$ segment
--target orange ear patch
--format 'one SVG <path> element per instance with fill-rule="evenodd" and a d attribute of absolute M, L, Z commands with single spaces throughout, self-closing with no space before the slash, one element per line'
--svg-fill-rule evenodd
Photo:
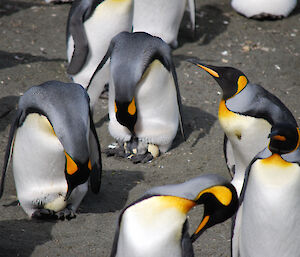
<path fill-rule="evenodd" d="M 230 203 L 232 199 L 232 193 L 229 188 L 228 188 L 225 186 L 214 186 L 212 187 L 207 189 L 200 192 L 196 199 L 197 201 L 203 194 L 208 193 L 210 193 L 214 195 L 218 200 L 220 203 L 226 206 L 228 206 Z"/>
<path fill-rule="evenodd" d="M 69 175 L 73 175 L 78 169 L 78 166 L 77 165 L 69 155 L 69 153 L 68 155 L 65 151 L 66 161 L 66 166 L 67 172 Z"/>
<path fill-rule="evenodd" d="M 136 112 L 135 98 L 133 97 L 132 101 L 131 102 L 128 107 L 128 112 L 130 115 L 134 115 Z"/>
<path fill-rule="evenodd" d="M 236 94 L 240 92 L 240 91 L 244 89 L 248 82 L 247 78 L 244 76 L 240 76 L 238 80 L 238 89 Z"/>

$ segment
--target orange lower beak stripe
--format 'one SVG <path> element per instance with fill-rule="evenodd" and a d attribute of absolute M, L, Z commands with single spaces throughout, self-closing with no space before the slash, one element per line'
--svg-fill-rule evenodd
<path fill-rule="evenodd" d="M 200 224 L 194 234 L 198 234 L 205 226 L 207 223 L 210 217 L 209 216 L 205 216 L 202 220 Z"/>

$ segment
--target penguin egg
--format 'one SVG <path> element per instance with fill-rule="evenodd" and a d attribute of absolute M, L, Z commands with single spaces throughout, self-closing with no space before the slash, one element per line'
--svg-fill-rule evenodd
<path fill-rule="evenodd" d="M 67 203 L 64 198 L 63 196 L 59 196 L 59 197 L 55 199 L 51 202 L 46 203 L 44 206 L 45 210 L 46 209 L 52 210 L 56 212 L 63 210 L 66 207 Z"/>
<path fill-rule="evenodd" d="M 159 155 L 159 149 L 157 145 L 152 144 L 148 144 L 148 152 L 150 152 L 154 158 L 158 157 Z"/>

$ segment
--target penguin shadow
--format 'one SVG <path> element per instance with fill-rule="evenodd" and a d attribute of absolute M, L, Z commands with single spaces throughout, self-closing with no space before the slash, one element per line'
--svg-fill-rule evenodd
<path fill-rule="evenodd" d="M 8 96 L 0 98 L 0 132 L 5 130 L 7 126 L 11 124 L 15 115 L 17 103 L 18 103 L 19 98 L 20 97 L 11 95 L 9 96 Z"/>
<path fill-rule="evenodd" d="M 199 45 L 206 45 L 210 43 L 213 39 L 222 33 L 227 30 L 227 25 L 230 21 L 229 17 L 224 15 L 222 10 L 217 6 L 219 5 L 214 6 L 210 5 L 205 5 L 200 8 L 196 10 L 196 15 L 195 20 L 196 24 L 196 28 L 195 32 L 191 30 L 191 25 L 188 11 L 185 12 L 180 28 L 178 36 L 178 47 L 182 46 L 186 43 L 199 41 Z"/>
<path fill-rule="evenodd" d="M 9 16 L 15 13 L 23 10 L 28 9 L 34 6 L 40 6 L 44 5 L 33 1 L 18 1 L 4 0 L 0 0 L 0 17 L 5 16 Z"/>
<path fill-rule="evenodd" d="M 29 54 L 25 53 L 13 52 L 13 53 L 2 51 L 0 49 L 0 69 L 8 68 L 13 67 L 20 64 L 25 64 L 37 62 L 65 62 L 65 59 L 59 58 L 50 59 L 42 56 L 36 56 Z"/>
<path fill-rule="evenodd" d="M 0 257 L 14 257 L 19 256 L 26 257 L 30 257 L 36 246 L 41 245 L 47 242 L 52 240 L 51 232 L 53 225 L 54 227 L 55 222 L 50 222 L 30 220 L 24 220 L 4 220 L 0 221 Z"/>
<path fill-rule="evenodd" d="M 183 126 L 186 140 L 188 140 L 190 136 L 193 131 L 197 131 L 197 133 L 196 138 L 192 140 L 192 147 L 193 147 L 197 144 L 199 140 L 209 134 L 211 128 L 214 124 L 216 122 L 217 118 L 213 115 L 196 107 L 188 106 L 183 105 L 182 108 L 183 108 L 182 112 L 183 116 Z M 182 143 L 184 142 L 183 138 L 182 138 L 180 130 L 178 130 L 178 132 L 173 142 L 172 149 L 177 147 Z"/>
<path fill-rule="evenodd" d="M 121 210 L 125 207 L 128 197 L 129 191 L 137 185 L 140 181 L 145 180 L 142 171 L 114 170 L 105 170 L 102 175 L 102 179 L 100 191 L 98 195 L 93 194 L 90 190 L 88 192 L 81 204 L 79 208 L 79 213 L 104 213 L 113 212 Z"/>

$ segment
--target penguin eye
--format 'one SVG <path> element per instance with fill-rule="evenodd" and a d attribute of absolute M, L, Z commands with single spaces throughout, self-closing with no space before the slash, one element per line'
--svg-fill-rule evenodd
<path fill-rule="evenodd" d="M 136 108 L 135 101 L 134 96 L 131 102 L 128 107 L 128 112 L 130 115 L 134 115 L 136 112 Z"/>
<path fill-rule="evenodd" d="M 228 188 L 224 186 L 216 186 L 209 188 L 200 192 L 196 199 L 196 200 L 200 199 L 201 196 L 206 193 L 210 193 L 214 195 L 220 203 L 224 205 L 224 206 L 228 206 L 231 203 L 232 199 L 232 193 L 229 188 Z"/>
<path fill-rule="evenodd" d="M 247 85 L 248 81 L 246 77 L 244 76 L 240 76 L 237 83 L 238 84 L 238 88 L 237 93 L 238 93 Z"/>
<path fill-rule="evenodd" d="M 66 160 L 66 169 L 68 174 L 71 175 L 75 173 L 78 169 L 78 166 L 77 165 L 71 157 L 65 152 Z"/>

